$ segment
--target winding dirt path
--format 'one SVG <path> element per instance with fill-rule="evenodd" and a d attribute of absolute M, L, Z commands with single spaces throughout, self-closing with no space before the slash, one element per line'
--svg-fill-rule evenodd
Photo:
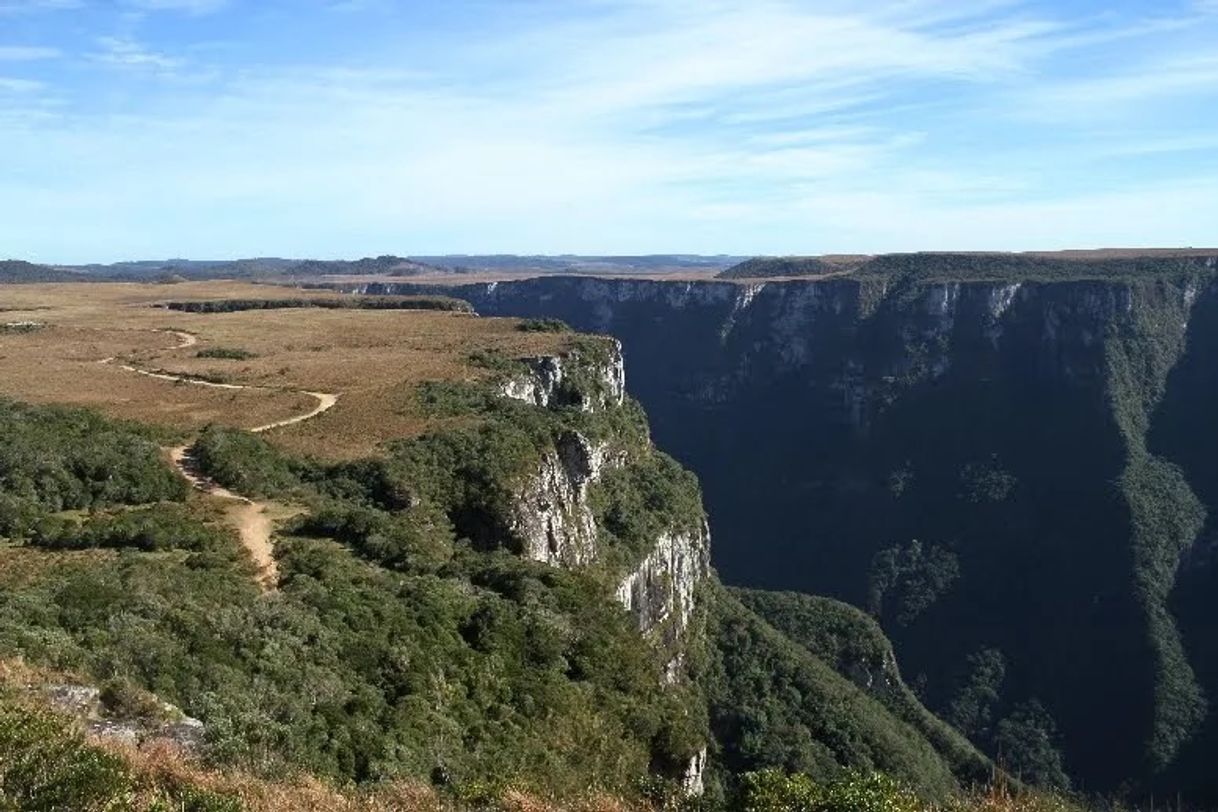
<path fill-rule="evenodd" d="M 253 500 L 225 488 L 201 472 L 191 452 L 191 445 L 187 444 L 165 449 L 178 473 L 198 491 L 235 503 L 226 513 L 227 520 L 238 532 L 241 542 L 257 567 L 259 585 L 265 590 L 273 590 L 278 582 L 278 569 L 274 556 L 272 538 L 275 520 L 287 518 L 299 512 L 289 507 L 275 502 Z M 305 413 L 249 429 L 256 434 L 307 421 L 334 407 L 339 399 L 337 394 L 299 390 L 299 394 L 309 395 L 317 400 L 316 407 Z M 262 386 L 219 383 L 148 370 L 124 364 L 119 367 L 126 371 L 172 382 L 234 390 L 255 390 L 282 391 Z M 186 349 L 198 343 L 198 338 L 190 333 L 166 330 L 179 339 L 179 343 L 170 350 Z M 117 359 L 109 356 L 98 363 L 111 364 Z"/>
<path fill-rule="evenodd" d="M 250 429 L 254 433 L 262 433 L 273 429 L 300 423 L 315 417 L 335 406 L 338 398 L 337 394 L 324 393 L 300 390 L 299 394 L 304 394 L 314 397 L 318 402 L 316 408 L 304 414 Z M 250 387 L 237 387 L 241 389 Z"/>

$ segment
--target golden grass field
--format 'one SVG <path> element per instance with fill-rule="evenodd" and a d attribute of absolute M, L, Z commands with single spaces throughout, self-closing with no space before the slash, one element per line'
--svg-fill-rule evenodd
<path fill-rule="evenodd" d="M 415 389 L 425 381 L 474 379 L 487 373 L 468 359 L 475 350 L 494 350 L 515 357 L 560 351 L 569 339 L 561 334 L 520 332 L 516 320 L 482 318 L 468 314 L 440 311 L 291 309 L 192 314 L 155 307 L 158 302 L 236 298 L 333 298 L 333 294 L 225 281 L 167 285 L 86 283 L 0 286 L 0 323 L 35 321 L 46 326 L 31 332 L 0 332 L 0 396 L 19 400 L 90 407 L 109 415 L 164 427 L 185 438 L 211 421 L 249 429 L 308 412 L 318 401 L 304 392 L 337 393 L 338 405 L 308 421 L 268 431 L 263 436 L 287 450 L 335 460 L 366 455 L 387 440 L 414 435 L 426 429 L 430 421 L 415 408 Z M 258 389 L 223 389 L 157 379 L 122 369 L 123 365 L 191 376 L 201 376 Z M 197 357 L 208 348 L 242 349 L 257 356 L 243 361 Z M 178 348 L 180 340 L 171 330 L 193 335 L 198 344 Z"/>

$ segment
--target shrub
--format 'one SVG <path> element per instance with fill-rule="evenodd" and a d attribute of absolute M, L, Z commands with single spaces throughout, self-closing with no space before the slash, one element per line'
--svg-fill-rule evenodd
<path fill-rule="evenodd" d="M 742 784 L 741 808 L 747 812 L 924 812 L 928 807 L 906 786 L 892 778 L 879 773 L 850 772 L 822 787 L 805 774 L 785 774 L 777 769 L 745 774 Z"/>
<path fill-rule="evenodd" d="M 201 471 L 225 487 L 246 495 L 272 495 L 287 491 L 300 484 L 299 472 L 305 467 L 294 464 L 263 439 L 251 433 L 212 424 L 204 428 L 193 447 L 192 451 Z"/>
<path fill-rule="evenodd" d="M 25 810 L 72 810 L 83 812 L 131 809 L 130 799 L 134 792 L 134 781 L 121 758 L 86 744 L 82 735 L 50 712 L 25 709 L 0 698 L 0 809 Z"/>
<path fill-rule="evenodd" d="M 157 501 L 182 501 L 189 488 L 163 459 L 158 445 L 148 430 L 104 419 L 85 410 L 23 405 L 0 399 L 0 491 L 8 497 L 0 509 L 0 522 L 15 524 L 13 513 L 24 515 L 32 507 L 51 512 L 119 504 L 140 504 Z"/>
<path fill-rule="evenodd" d="M 161 703 L 156 696 L 141 688 L 125 678 L 116 678 L 108 681 L 101 687 L 99 698 L 102 707 L 107 716 L 117 719 L 149 721 L 160 720 L 164 715 L 164 710 Z"/>
<path fill-rule="evenodd" d="M 535 318 L 521 321 L 516 328 L 518 331 L 527 332 L 562 333 L 571 332 L 572 328 L 563 321 L 555 318 Z"/>
<path fill-rule="evenodd" d="M 60 549 L 127 548 L 150 552 L 161 552 L 175 549 L 193 552 L 219 552 L 233 547 L 225 531 L 203 524 L 193 517 L 185 507 L 174 503 L 163 503 L 111 514 L 104 514 L 92 517 L 79 527 L 71 521 L 44 519 L 32 534 L 31 542 L 37 546 Z"/>
<path fill-rule="evenodd" d="M 245 360 L 256 358 L 258 354 L 239 348 L 212 347 L 199 350 L 195 357 L 202 358 L 236 360 Z"/>
<path fill-rule="evenodd" d="M 239 800 L 196 786 L 186 777 L 171 771 L 155 775 L 138 770 L 122 756 L 87 743 L 82 733 L 66 720 L 46 710 L 27 707 L 0 695 L 0 810 L 70 810 L 74 812 L 124 812 L 166 810 L 185 812 L 239 812 L 243 807 Z"/>

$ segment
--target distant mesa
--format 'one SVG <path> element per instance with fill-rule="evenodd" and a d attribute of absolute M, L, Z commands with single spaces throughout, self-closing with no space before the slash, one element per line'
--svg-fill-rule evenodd
<path fill-rule="evenodd" d="M 1182 248 L 1138 249 L 1108 249 L 1010 253 L 998 252 L 923 252 L 870 255 L 845 255 L 758 257 L 736 264 L 717 275 L 722 279 L 767 279 L 801 277 L 908 278 L 925 280 L 946 279 L 962 281 L 997 281 L 1015 279 L 1041 279 L 1058 281 L 1074 278 L 1119 278 L 1195 268 L 1199 264 L 1212 269 L 1218 262 L 1218 249 Z"/>

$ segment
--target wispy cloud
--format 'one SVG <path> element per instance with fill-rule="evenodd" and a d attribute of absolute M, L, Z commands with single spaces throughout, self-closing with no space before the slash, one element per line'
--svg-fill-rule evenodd
<path fill-rule="evenodd" d="M 83 0 L 0 0 L 0 14 L 30 14 L 39 12 L 72 9 L 83 7 Z"/>
<path fill-rule="evenodd" d="M 43 83 L 38 81 L 20 78 L 0 77 L 0 92 L 23 93 L 29 93 L 39 91 L 44 87 Z"/>
<path fill-rule="evenodd" d="M 0 242 L 58 250 L 63 241 L 42 222 L 73 222 L 83 258 L 129 255 L 282 253 L 327 255 L 421 251 L 858 251 L 932 247 L 1030 248 L 1072 243 L 1173 242 L 1212 227 L 1218 170 L 1211 146 L 1218 115 L 1191 102 L 1209 96 L 1218 68 L 1209 49 L 1218 25 L 1184 2 L 1171 13 L 1087 15 L 1043 3 L 898 0 L 861 5 L 824 1 L 629 0 L 625 2 L 482 4 L 443 15 L 420 13 L 421 4 L 370 3 L 378 13 L 317 17 L 347 3 L 319 3 L 298 29 L 292 16 L 264 6 L 249 26 L 226 27 L 226 47 L 200 52 L 193 33 L 216 21 L 185 19 L 222 7 L 206 0 L 115 2 L 135 15 L 99 30 L 124 35 L 94 38 L 95 61 L 132 70 L 93 71 L 72 106 L 32 111 L 21 127 L 0 128 L 0 151 L 7 165 L 26 167 L 22 186 L 0 200 Z M 173 88 L 140 80 L 142 71 L 175 79 Z M 208 81 L 187 83 L 206 58 Z M 224 13 L 251 13 L 231 2 Z"/>
<path fill-rule="evenodd" d="M 219 10 L 228 5 L 228 0 L 124 0 L 125 5 L 134 9 L 151 12 L 158 11 L 175 11 L 195 15 L 208 14 Z"/>
<path fill-rule="evenodd" d="M 1173 55 L 1098 76 L 1052 82 L 1030 89 L 1020 101 L 1020 111 L 1025 114 L 1057 119 L 1106 117 L 1116 115 L 1128 115 L 1135 111 L 1135 105 L 1165 101 L 1180 97 L 1202 98 L 1218 95 L 1218 55 Z"/>
<path fill-rule="evenodd" d="M 0 61 L 31 61 L 55 58 L 60 55 L 59 50 L 52 48 L 28 46 L 6 46 L 0 45 Z"/>
<path fill-rule="evenodd" d="M 97 43 L 101 49 L 92 55 L 95 60 L 109 64 L 134 68 L 145 68 L 157 70 L 171 70 L 179 67 L 183 64 L 182 60 L 151 50 L 132 39 L 106 36 L 98 38 Z"/>

